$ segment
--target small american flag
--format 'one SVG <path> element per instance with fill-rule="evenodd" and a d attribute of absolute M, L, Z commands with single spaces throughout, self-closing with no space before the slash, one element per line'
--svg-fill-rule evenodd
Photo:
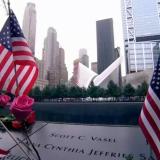
<path fill-rule="evenodd" d="M 143 105 L 139 119 L 139 123 L 142 130 L 147 140 L 151 146 L 157 158 L 157 160 L 160 160 L 160 56 L 158 60 L 158 61 L 153 73 L 152 80 L 151 80 L 147 95 L 146 96 L 145 101 Z"/>
<path fill-rule="evenodd" d="M 34 58 L 26 40 L 23 34 L 16 17 L 11 9 L 10 14 L 3 27 L 0 34 L 0 90 L 5 90 L 13 94 L 18 95 L 28 94 L 28 93 L 32 88 L 38 76 L 38 69 Z"/>
<path fill-rule="evenodd" d="M 4 157 L 10 152 L 5 150 L 4 150 L 0 148 L 0 158 Z"/>

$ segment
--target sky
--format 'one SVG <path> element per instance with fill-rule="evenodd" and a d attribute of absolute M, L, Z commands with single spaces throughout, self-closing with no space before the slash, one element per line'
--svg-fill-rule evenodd
<path fill-rule="evenodd" d="M 25 8 L 28 2 L 32 2 L 36 4 L 37 17 L 36 40 L 36 52 L 35 56 L 41 60 L 42 55 L 42 51 L 44 39 L 46 37 L 48 28 L 53 27 L 57 32 L 57 40 L 59 41 L 60 45 L 65 51 L 65 61 L 69 74 L 69 78 L 72 74 L 73 68 L 73 60 L 78 58 L 79 48 L 85 48 L 89 57 L 89 63 L 97 61 L 97 56 L 96 33 L 96 21 L 109 18 L 113 18 L 114 28 L 114 33 L 115 47 L 121 47 L 121 54 L 123 57 L 123 43 L 122 28 L 121 13 L 120 0 L 10 0 L 11 7 L 15 13 L 20 24 L 22 26 L 23 17 Z M 0 27 L 1 29 L 7 17 L 6 12 L 3 6 L 2 0 L 0 2 Z M 124 75 L 125 70 L 122 62 L 122 75 Z M 4 1 L 7 3 L 7 0 Z"/>

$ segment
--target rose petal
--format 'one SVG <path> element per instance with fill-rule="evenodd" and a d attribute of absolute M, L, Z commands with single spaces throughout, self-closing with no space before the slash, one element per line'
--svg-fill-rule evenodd
<path fill-rule="evenodd" d="M 32 106 L 34 102 L 34 99 L 29 97 L 30 96 L 23 95 L 21 96 L 19 96 L 15 98 L 10 108 L 11 112 L 15 115 L 16 119 L 21 120 L 25 120 L 28 115 L 32 112 Z"/>
<path fill-rule="evenodd" d="M 27 116 L 26 120 L 28 124 L 33 124 L 35 122 L 36 116 L 35 112 L 33 111 Z"/>
<path fill-rule="evenodd" d="M 22 126 L 21 122 L 20 122 L 16 120 L 14 121 L 12 121 L 12 127 L 16 129 L 22 128 Z"/>

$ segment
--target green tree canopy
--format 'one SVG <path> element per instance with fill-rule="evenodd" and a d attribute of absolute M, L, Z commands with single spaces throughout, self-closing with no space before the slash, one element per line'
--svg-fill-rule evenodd
<path fill-rule="evenodd" d="M 55 95 L 56 93 L 56 98 L 62 98 L 62 99 L 66 97 L 68 97 L 68 88 L 64 85 L 58 85 L 56 88 L 56 92 Z"/>
<path fill-rule="evenodd" d="M 43 98 L 45 98 L 50 99 L 52 95 L 51 92 L 51 87 L 48 85 L 43 89 L 42 94 Z"/>
<path fill-rule="evenodd" d="M 123 95 L 127 97 L 130 97 L 135 95 L 135 91 L 134 87 L 130 84 L 126 84 L 123 89 Z"/>
<path fill-rule="evenodd" d="M 107 88 L 107 95 L 111 97 L 117 97 L 121 96 L 121 88 L 117 86 L 119 85 L 116 85 L 112 80 L 110 81 L 109 82 L 107 86 L 108 90 Z"/>
<path fill-rule="evenodd" d="M 71 88 L 70 86 L 69 93 L 69 97 L 72 98 L 78 98 L 82 97 L 83 93 L 82 95 L 82 88 L 76 86 L 72 86 Z"/>
<path fill-rule="evenodd" d="M 146 96 L 148 89 L 148 84 L 144 81 L 140 86 L 139 84 L 136 90 L 136 96 Z"/>
<path fill-rule="evenodd" d="M 40 86 L 36 86 L 35 89 L 34 87 L 31 93 L 32 95 L 31 96 L 37 101 L 41 101 L 42 99 L 42 92 L 39 87 Z"/>

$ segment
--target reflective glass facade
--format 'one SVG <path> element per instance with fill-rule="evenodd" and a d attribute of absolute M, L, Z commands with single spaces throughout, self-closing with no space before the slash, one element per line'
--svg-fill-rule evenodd
<path fill-rule="evenodd" d="M 146 69 L 153 68 L 157 61 L 159 54 L 160 50 L 159 49 L 159 44 L 155 42 L 148 42 L 140 43 L 142 42 L 137 42 L 135 43 L 130 43 L 129 46 L 129 51 L 127 55 L 127 60 L 129 67 L 129 71 L 131 72 L 142 71 Z"/>
<path fill-rule="evenodd" d="M 157 8 L 157 0 L 132 0 L 133 8 L 133 14 L 135 29 L 136 37 L 150 35 L 155 35 L 160 34 L 160 29 L 158 13 Z"/>
<path fill-rule="evenodd" d="M 116 58 L 116 55 L 114 53 L 114 43 L 113 26 L 113 20 L 111 19 L 106 19 L 102 20 L 96 21 L 96 25 L 97 41 L 97 66 L 98 74 L 99 74 L 105 70 Z"/>
<path fill-rule="evenodd" d="M 156 42 L 160 42 L 160 27 L 159 10 L 160 2 L 159 4 L 157 0 L 122 0 L 122 16 L 123 24 L 124 42 L 125 46 L 126 62 L 127 73 L 134 72 L 136 72 L 144 70 L 148 68 L 153 68 L 158 58 L 158 56 L 160 52 L 159 48 L 159 44 Z"/>

